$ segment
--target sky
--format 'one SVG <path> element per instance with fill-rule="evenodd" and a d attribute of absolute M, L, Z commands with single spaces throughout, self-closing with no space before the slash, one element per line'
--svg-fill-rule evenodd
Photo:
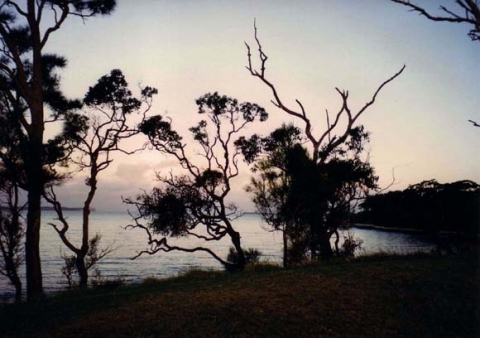
<path fill-rule="evenodd" d="M 259 36 L 267 56 L 267 76 L 275 85 L 286 104 L 295 108 L 295 99 L 300 100 L 314 123 L 314 133 L 320 134 L 325 128 L 325 109 L 333 113 L 340 108 L 341 100 L 334 87 L 350 91 L 349 103 L 354 112 L 369 101 L 379 85 L 406 65 L 404 73 L 381 91 L 374 105 L 359 120 L 371 134 L 369 156 L 378 176 L 380 188 L 392 183 L 392 170 L 396 178 L 390 190 L 402 189 L 424 180 L 435 179 L 442 183 L 466 179 L 480 182 L 480 128 L 475 128 L 467 120 L 480 121 L 480 43 L 471 41 L 468 35 L 469 25 L 432 22 L 388 0 L 323 0 L 319 1 L 249 0 L 236 1 L 230 0 L 118 0 L 117 9 L 108 17 L 89 19 L 85 21 L 72 17 L 50 38 L 45 51 L 59 53 L 67 58 L 68 66 L 61 74 L 63 90 L 68 97 L 79 98 L 102 76 L 114 69 L 121 69 L 132 88 L 149 85 L 159 89 L 150 113 L 168 115 L 173 121 L 173 126 L 183 134 L 198 120 L 195 99 L 206 93 L 215 92 L 262 105 L 271 116 L 266 125 L 250 128 L 249 132 L 269 133 L 284 122 L 296 122 L 271 103 L 272 95 L 267 87 L 247 71 L 246 41 L 255 50 L 253 22 L 255 18 Z M 93 204 L 98 210 L 125 210 L 120 196 L 129 197 L 155 186 L 155 171 L 166 173 L 176 164 L 171 159 L 152 150 L 128 157 L 119 155 L 100 179 L 99 188 Z M 86 187 L 80 174 L 60 187 L 59 194 L 65 206 L 80 206 L 85 198 Z M 249 195 L 243 190 L 251 175 L 247 168 L 235 181 L 231 197 L 244 211 L 254 211 Z M 426 0 L 420 2 L 432 10 L 452 1 Z M 143 145 L 145 138 L 138 138 L 129 142 L 129 146 Z"/>

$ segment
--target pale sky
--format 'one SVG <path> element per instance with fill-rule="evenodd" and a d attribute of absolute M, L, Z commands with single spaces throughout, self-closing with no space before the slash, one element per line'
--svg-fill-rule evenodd
<path fill-rule="evenodd" d="M 300 100 L 315 123 L 315 131 L 322 132 L 325 126 L 325 108 L 332 112 L 339 110 L 340 100 L 335 88 L 350 90 L 350 108 L 356 110 L 369 100 L 378 86 L 406 64 L 405 72 L 381 92 L 376 102 L 359 121 L 371 132 L 370 159 L 380 178 L 380 186 L 387 186 L 392 180 L 391 171 L 395 168 L 396 181 L 392 189 L 404 189 L 410 184 L 434 178 L 443 183 L 466 179 L 480 182 L 480 128 L 474 128 L 467 119 L 480 121 L 480 43 L 471 41 L 467 35 L 469 27 L 465 25 L 431 22 L 388 0 L 332 0 L 300 1 L 264 0 L 258 1 L 202 0 L 118 0 L 117 10 L 109 17 L 83 21 L 71 17 L 49 42 L 47 51 L 64 55 L 68 61 L 67 69 L 61 73 L 63 89 L 68 97 L 83 97 L 88 87 L 115 68 L 121 69 L 134 89 L 139 83 L 159 88 L 151 113 L 169 115 L 179 130 L 184 131 L 198 120 L 194 100 L 203 94 L 214 91 L 262 105 L 270 114 L 269 123 L 251 132 L 269 133 L 284 122 L 295 121 L 270 103 L 272 93 L 245 69 L 247 62 L 245 40 L 255 49 L 253 22 L 255 17 L 264 49 L 268 56 L 267 75 L 275 84 L 285 102 L 293 107 L 296 99 Z M 94 205 L 99 210 L 124 210 L 119 196 L 134 196 L 142 189 L 151 190 L 155 170 L 169 170 L 172 160 L 155 152 L 147 151 L 131 157 L 119 156 L 111 167 L 100 178 L 99 190 Z M 79 206 L 85 197 L 83 180 L 79 177 L 65 184 L 60 195 L 67 206 Z M 236 190 L 232 197 L 245 211 L 254 210 L 249 197 L 243 190 L 251 174 L 247 171 L 235 181 Z M 423 0 L 422 4 L 436 8 L 447 1 Z M 145 139 L 136 139 L 138 145 Z"/>

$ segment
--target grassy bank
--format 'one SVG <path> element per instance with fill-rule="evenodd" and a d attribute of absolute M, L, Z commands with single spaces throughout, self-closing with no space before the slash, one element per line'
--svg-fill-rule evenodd
<path fill-rule="evenodd" d="M 102 289 L 63 293 L 35 305 L 4 305 L 0 307 L 0 336 L 115 337 L 150 336 L 175 337 L 297 337 L 326 336 L 330 337 L 439 336 L 473 337 L 478 335 L 480 276 L 477 257 L 453 256 L 417 256 L 413 257 L 373 257 L 319 266 L 309 266 L 285 270 L 277 268 L 260 268 L 240 274 L 226 274 L 219 272 L 191 272 L 185 276 L 164 281 L 150 281 L 141 285 L 122 287 L 115 289 Z"/>

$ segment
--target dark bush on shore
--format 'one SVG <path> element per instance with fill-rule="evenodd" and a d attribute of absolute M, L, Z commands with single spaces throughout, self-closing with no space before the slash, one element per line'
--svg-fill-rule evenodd
<path fill-rule="evenodd" d="M 244 250 L 245 260 L 246 265 L 254 265 L 258 263 L 259 263 L 259 259 L 262 253 L 258 250 L 253 248 L 249 248 L 246 250 Z M 230 247 L 228 256 L 227 257 L 227 261 L 232 265 L 230 266 L 225 266 L 226 271 L 232 271 L 230 272 L 236 271 L 236 267 L 238 266 L 239 262 L 239 257 L 237 252 L 234 247 Z"/>

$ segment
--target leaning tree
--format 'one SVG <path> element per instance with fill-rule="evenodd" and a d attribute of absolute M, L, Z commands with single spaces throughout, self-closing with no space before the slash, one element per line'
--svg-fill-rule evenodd
<path fill-rule="evenodd" d="M 125 202 L 136 207 L 136 212 L 132 214 L 134 222 L 130 227 L 142 229 L 148 234 L 149 248 L 138 253 L 137 257 L 143 254 L 153 254 L 162 251 L 206 252 L 228 269 L 243 269 L 246 263 L 246 251 L 242 248 L 240 233 L 234 228 L 232 221 L 240 215 L 236 205 L 228 200 L 232 187 L 232 181 L 240 174 L 239 161 L 241 151 L 232 145 L 244 132 L 246 127 L 256 121 L 264 122 L 268 116 L 265 110 L 256 104 L 247 102 L 241 103 L 233 98 L 214 93 L 205 95 L 196 100 L 199 114 L 207 117 L 189 129 L 197 149 L 187 147 L 187 143 L 172 126 L 172 121 L 166 120 L 161 116 L 153 116 L 140 125 L 140 130 L 148 137 L 151 147 L 176 159 L 182 169 L 182 173 L 162 175 L 157 172 L 157 179 L 161 184 L 149 193 L 145 192 L 135 198 L 126 199 Z M 192 237 L 207 243 L 229 238 L 234 248 L 230 260 L 223 258 L 206 246 L 188 247 L 169 244 L 168 238 Z"/>
<path fill-rule="evenodd" d="M 148 86 L 141 88 L 141 92 L 138 98 L 133 95 L 123 74 L 120 70 L 114 69 L 107 75 L 100 78 L 94 86 L 90 87 L 83 100 L 86 109 L 85 113 L 73 113 L 67 114 L 64 129 L 71 134 L 68 139 L 73 151 L 70 162 L 78 172 L 87 172 L 85 183 L 88 187 L 82 210 L 81 240 L 79 245 L 75 245 L 69 234 L 70 223 L 64 214 L 61 201 L 55 192 L 54 185 L 50 185 L 44 194 L 45 199 L 52 205 L 58 217 L 60 224 L 50 223 L 59 235 L 63 243 L 74 255 L 65 255 L 65 265 L 64 270 L 71 285 L 71 272 L 75 269 L 79 276 L 79 286 L 84 287 L 88 284 L 88 271 L 95 266 L 97 262 L 112 250 L 111 245 L 100 251 L 99 247 L 100 235 L 90 236 L 90 218 L 91 206 L 98 188 L 98 182 L 101 173 L 107 169 L 113 161 L 112 155 L 116 152 L 131 154 L 141 149 L 129 150 L 121 146 L 121 141 L 141 133 L 136 127 L 139 118 L 143 121 L 151 107 L 153 95 L 157 94 L 157 89 Z"/>
<path fill-rule="evenodd" d="M 57 55 L 43 53 L 44 49 L 53 33 L 60 29 L 66 20 L 72 16 L 84 19 L 98 15 L 106 15 L 112 12 L 116 4 L 116 0 L 31 0 L 21 1 L 2 0 L 0 4 L 0 46 L 1 50 L 0 61 L 0 89 L 7 97 L 14 109 L 9 110 L 9 118 L 17 121 L 21 128 L 17 129 L 22 143 L 22 159 L 24 163 L 28 205 L 25 249 L 27 292 L 27 301 L 35 301 L 43 292 L 43 287 L 39 245 L 40 239 L 41 211 L 41 200 L 46 181 L 45 162 L 52 158 L 44 142 L 44 133 L 46 121 L 58 119 L 65 110 L 67 101 L 58 90 L 58 77 L 49 75 L 53 68 L 65 67 L 65 60 Z M 46 113 L 45 104 L 57 111 L 51 117 Z M 65 105 L 60 111 L 58 105 Z"/>
<path fill-rule="evenodd" d="M 258 79 L 269 88 L 273 96 L 272 103 L 278 108 L 287 114 L 297 119 L 301 126 L 306 139 L 310 146 L 309 153 L 298 147 L 292 155 L 297 156 L 295 161 L 291 161 L 293 166 L 289 169 L 293 179 L 289 193 L 292 199 L 287 201 L 285 205 L 299 213 L 299 221 L 307 223 L 311 230 L 310 249 L 311 257 L 330 256 L 334 253 L 331 248 L 330 239 L 333 234 L 338 234 L 337 230 L 343 222 L 339 216 L 358 196 L 375 187 L 376 179 L 368 162 L 362 161 L 360 157 L 364 144 L 368 139 L 368 134 L 358 122 L 359 118 L 374 104 L 378 95 L 383 88 L 399 76 L 404 71 L 405 65 L 394 75 L 380 84 L 369 101 L 364 104 L 358 111 L 352 111 L 349 102 L 349 92 L 335 88 L 340 96 L 342 104 L 333 118 L 326 109 L 326 129 L 316 136 L 312 122 L 304 106 L 300 101 L 296 99 L 297 109 L 284 103 L 275 84 L 267 77 L 266 66 L 268 58 L 258 37 L 256 25 L 254 25 L 254 37 L 258 48 L 259 67 L 255 69 L 249 44 L 245 43 L 247 50 L 247 69 L 253 77 Z M 247 155 L 252 153 L 251 142 L 246 141 L 242 148 L 247 149 Z M 258 146 L 254 146 L 253 153 L 260 151 Z M 304 163 L 296 166 L 295 163 Z"/>

